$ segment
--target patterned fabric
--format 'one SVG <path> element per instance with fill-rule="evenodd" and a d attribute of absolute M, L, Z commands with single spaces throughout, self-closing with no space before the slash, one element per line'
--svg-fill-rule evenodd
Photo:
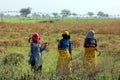
<path fill-rule="evenodd" d="M 57 74 L 58 76 L 69 75 L 71 71 L 72 63 L 70 58 L 71 58 L 70 54 L 68 50 L 58 50 L 59 54 L 57 64 L 57 70 L 56 68 Z"/>
<path fill-rule="evenodd" d="M 42 48 L 42 42 L 39 43 L 41 44 L 36 44 L 35 42 L 31 42 L 31 50 L 30 63 L 34 62 L 34 66 L 33 64 L 32 66 L 40 67 L 38 66 L 42 65 L 42 53 L 41 55 L 42 51 L 46 48 Z"/>
<path fill-rule="evenodd" d="M 94 46 L 92 47 L 97 48 L 97 40 L 96 39 L 86 38 L 84 42 L 84 47 L 86 48 Z"/>
<path fill-rule="evenodd" d="M 91 47 L 87 48 L 85 48 L 84 59 L 83 60 L 83 64 L 84 68 L 88 74 L 92 73 L 92 70 L 93 72 L 96 67 L 97 63 L 97 59 L 96 52 L 95 48 Z"/>

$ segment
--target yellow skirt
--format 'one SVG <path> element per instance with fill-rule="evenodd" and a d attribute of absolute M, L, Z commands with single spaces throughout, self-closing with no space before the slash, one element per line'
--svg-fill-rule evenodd
<path fill-rule="evenodd" d="M 58 50 L 59 55 L 58 58 L 56 72 L 57 70 L 57 75 L 60 76 L 69 75 L 71 71 L 72 63 L 70 58 L 71 58 L 70 54 L 68 50 Z"/>
<path fill-rule="evenodd" d="M 86 72 L 90 74 L 91 73 L 95 70 L 97 63 L 97 59 L 96 52 L 95 48 L 91 47 L 87 48 L 85 48 L 85 50 L 83 62 L 83 66 L 86 71 Z"/>

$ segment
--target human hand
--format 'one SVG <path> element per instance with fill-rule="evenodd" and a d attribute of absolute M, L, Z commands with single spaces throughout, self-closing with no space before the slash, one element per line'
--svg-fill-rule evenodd
<path fill-rule="evenodd" d="M 45 44 L 45 48 L 47 48 L 49 44 L 49 43 L 46 42 Z"/>
<path fill-rule="evenodd" d="M 44 42 L 43 44 L 43 48 L 47 48 L 49 46 L 49 42 Z"/>

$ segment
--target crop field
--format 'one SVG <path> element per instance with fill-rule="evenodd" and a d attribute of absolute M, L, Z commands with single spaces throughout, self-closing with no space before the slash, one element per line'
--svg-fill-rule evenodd
<path fill-rule="evenodd" d="M 73 71 L 70 76 L 68 80 L 88 80 L 87 74 L 86 73 L 83 68 L 82 63 L 84 51 L 83 42 L 84 44 L 84 39 L 88 30 L 93 29 L 95 30 L 95 36 L 98 42 L 98 49 L 101 53 L 101 55 L 97 57 L 98 64 L 96 69 L 94 73 L 94 76 L 95 80 L 120 80 L 120 19 L 63 19 L 57 20 L 55 19 L 51 21 L 53 22 L 44 22 L 47 20 L 45 19 L 44 18 L 45 21 L 36 19 L 32 20 L 28 20 L 26 19 L 22 20 L 18 19 L 4 19 L 4 23 L 0 23 L 0 80 L 34 80 L 34 74 L 32 70 L 31 72 L 31 67 L 29 63 L 28 62 L 30 55 L 30 45 L 28 41 L 29 37 L 35 32 L 39 33 L 41 37 L 42 42 L 49 42 L 49 46 L 48 47 L 42 54 L 43 63 L 43 67 L 42 76 L 37 76 L 38 80 L 65 80 L 60 77 L 56 77 L 56 66 L 58 57 L 57 46 L 58 44 L 56 40 L 62 38 L 61 34 L 64 30 L 68 30 L 69 31 L 71 35 L 71 39 L 73 43 L 73 51 L 72 67 Z"/>

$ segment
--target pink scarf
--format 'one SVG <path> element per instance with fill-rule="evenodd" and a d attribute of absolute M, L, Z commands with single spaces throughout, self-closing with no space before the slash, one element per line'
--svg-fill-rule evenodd
<path fill-rule="evenodd" d="M 34 33 L 32 36 L 32 41 L 38 44 L 40 44 L 40 37 L 38 33 Z"/>

